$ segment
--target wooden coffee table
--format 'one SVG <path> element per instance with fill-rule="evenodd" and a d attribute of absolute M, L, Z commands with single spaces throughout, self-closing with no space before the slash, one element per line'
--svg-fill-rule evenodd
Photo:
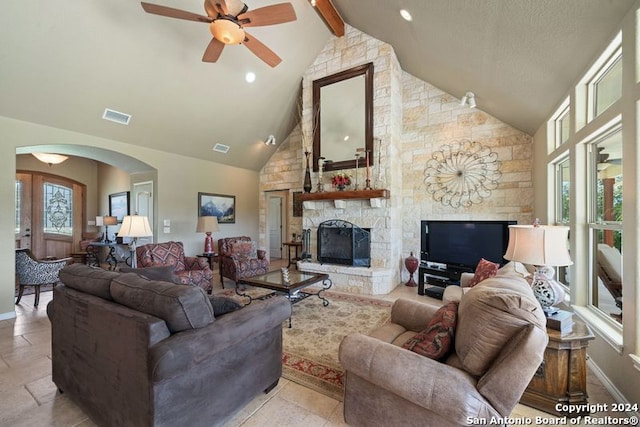
<path fill-rule="evenodd" d="M 297 302 L 314 295 L 321 299 L 324 307 L 329 306 L 329 301 L 321 294 L 332 286 L 332 282 L 328 274 L 321 274 L 297 271 L 289 271 L 289 281 L 285 283 L 281 270 L 275 270 L 265 274 L 239 280 L 237 285 L 248 285 L 272 290 L 276 292 L 256 299 L 263 299 L 268 298 L 278 293 L 284 294 L 289 300 L 292 305 Z M 311 293 L 303 292 L 302 289 L 320 282 L 322 283 L 322 289 L 315 293 Z M 249 299 L 248 306 L 254 298 L 240 290 L 240 286 L 236 286 L 236 294 Z M 289 327 L 291 327 L 291 318 L 289 318 Z"/>

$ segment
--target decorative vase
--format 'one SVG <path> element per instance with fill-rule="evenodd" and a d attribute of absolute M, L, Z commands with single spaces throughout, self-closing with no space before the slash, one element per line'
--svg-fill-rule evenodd
<path fill-rule="evenodd" d="M 303 189 L 305 193 L 310 193 L 312 188 L 310 171 L 309 160 L 310 151 L 305 151 L 306 161 L 306 167 L 304 179 Z"/>
<path fill-rule="evenodd" d="M 413 252 L 410 252 L 410 256 L 404 260 L 405 265 L 410 275 L 409 279 L 405 285 L 411 287 L 416 287 L 417 285 L 413 278 L 413 275 L 417 269 L 419 264 L 418 258 L 414 257 Z"/>

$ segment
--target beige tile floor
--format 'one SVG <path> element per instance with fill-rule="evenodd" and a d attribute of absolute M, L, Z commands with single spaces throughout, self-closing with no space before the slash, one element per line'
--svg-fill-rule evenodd
<path fill-rule="evenodd" d="M 63 394 L 59 394 L 51 380 L 51 348 L 50 324 L 46 314 L 46 306 L 52 296 L 51 292 L 41 294 L 40 307 L 33 308 L 33 295 L 24 296 L 21 304 L 16 306 L 16 319 L 0 321 L 0 399 L 0 426 L 95 426 L 84 413 Z M 267 395 L 258 396 L 237 414 L 226 426 L 286 426 L 325 427 L 346 425 L 342 416 L 343 406 L 340 402 L 282 378 L 276 389 Z M 589 371 L 588 378 L 588 390 L 591 403 L 613 403 L 612 397 Z M 429 297 L 418 296 L 415 288 L 399 286 L 394 292 L 381 298 L 392 300 L 402 297 L 421 299 Z M 519 404 L 513 412 L 512 417 L 529 417 L 533 419 L 537 416 L 549 418 L 548 414 Z M 219 278 L 214 277 L 215 287 L 220 288 Z"/>

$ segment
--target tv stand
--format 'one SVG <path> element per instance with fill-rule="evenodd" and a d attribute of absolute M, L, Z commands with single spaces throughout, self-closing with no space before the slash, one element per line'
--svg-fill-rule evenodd
<path fill-rule="evenodd" d="M 418 295 L 426 295 L 441 299 L 445 287 L 452 285 L 460 285 L 460 275 L 464 272 L 470 271 L 469 269 L 458 267 L 453 267 L 437 268 L 424 263 L 421 263 L 418 270 L 419 275 L 418 288 Z M 430 291 L 426 288 L 437 288 Z"/>

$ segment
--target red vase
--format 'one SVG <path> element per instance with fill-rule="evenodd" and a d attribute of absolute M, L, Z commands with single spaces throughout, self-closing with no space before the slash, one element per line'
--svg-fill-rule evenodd
<path fill-rule="evenodd" d="M 410 275 L 409 279 L 405 285 L 411 287 L 416 287 L 417 285 L 413 278 L 413 275 L 417 269 L 419 264 L 418 258 L 414 257 L 412 252 L 410 252 L 410 256 L 405 259 L 405 265 Z"/>

